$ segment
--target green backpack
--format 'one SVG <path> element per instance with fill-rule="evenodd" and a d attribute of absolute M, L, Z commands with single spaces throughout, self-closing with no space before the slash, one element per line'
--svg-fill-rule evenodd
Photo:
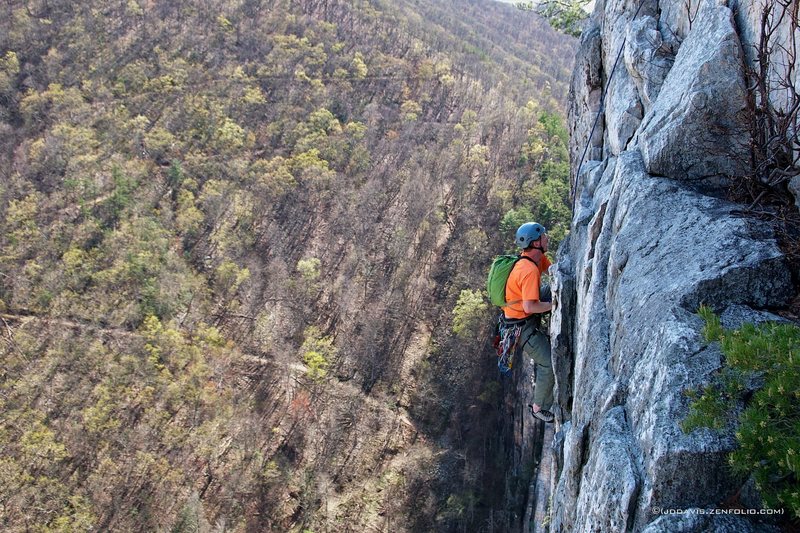
<path fill-rule="evenodd" d="M 492 304 L 498 306 L 505 306 L 515 302 L 505 302 L 505 289 L 508 278 L 516 263 L 523 258 L 534 262 L 531 258 L 526 256 L 512 255 L 502 255 L 495 258 L 490 268 L 487 280 L 487 291 Z"/>

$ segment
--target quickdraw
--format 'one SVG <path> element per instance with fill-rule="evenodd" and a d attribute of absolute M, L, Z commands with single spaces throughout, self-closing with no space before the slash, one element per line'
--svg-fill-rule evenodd
<path fill-rule="evenodd" d="M 498 368 L 503 374 L 507 374 L 511 372 L 515 355 L 520 345 L 520 339 L 523 327 L 523 322 L 507 323 L 502 317 L 498 320 L 497 327 L 497 332 L 495 340 L 495 346 L 498 358 Z"/>

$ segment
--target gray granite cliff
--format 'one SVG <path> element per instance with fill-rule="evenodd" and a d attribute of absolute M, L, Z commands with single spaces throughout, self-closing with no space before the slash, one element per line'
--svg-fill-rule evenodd
<path fill-rule="evenodd" d="M 726 469 L 726 454 L 735 445 L 732 434 L 701 430 L 686 434 L 678 426 L 689 410 L 685 390 L 706 383 L 721 364 L 721 353 L 702 342 L 696 309 L 702 302 L 721 312 L 727 325 L 770 318 L 770 312 L 785 306 L 796 293 L 787 264 L 769 227 L 743 215 L 743 208 L 724 199 L 729 180 L 753 174 L 751 150 L 753 95 L 747 69 L 755 64 L 761 8 L 758 2 L 600 0 L 582 37 L 571 88 L 570 115 L 575 205 L 570 238 L 560 249 L 555 277 L 556 306 L 551 323 L 559 422 L 543 439 L 541 467 L 531 486 L 523 531 L 768 531 L 770 526 L 733 515 L 662 514 L 654 510 L 713 508 L 743 490 Z M 609 87 L 600 110 L 604 87 Z"/>

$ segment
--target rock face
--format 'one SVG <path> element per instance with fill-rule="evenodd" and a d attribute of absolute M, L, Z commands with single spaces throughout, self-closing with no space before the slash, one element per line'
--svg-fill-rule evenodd
<path fill-rule="evenodd" d="M 551 470 L 538 481 L 550 484 L 549 515 L 531 530 L 568 531 L 756 531 L 766 527 L 736 516 L 704 516 L 698 513 L 669 514 L 669 510 L 714 508 L 742 488 L 730 475 L 724 460 L 735 443 L 732 434 L 698 429 L 686 435 L 678 425 L 689 411 L 685 390 L 707 383 L 722 362 L 719 350 L 702 342 L 697 308 L 703 303 L 716 309 L 730 325 L 776 317 L 767 311 L 787 304 L 794 294 L 791 275 L 769 227 L 739 215 L 740 207 L 719 198 L 719 188 L 730 177 L 751 173 L 747 62 L 740 36 L 751 46 L 754 33 L 740 30 L 729 6 L 708 2 L 686 10 L 685 3 L 671 2 L 645 7 L 633 18 L 639 3 L 610 0 L 598 2 L 593 19 L 583 36 L 572 83 L 570 107 L 575 206 L 570 237 L 561 247 L 554 273 L 555 306 L 551 326 L 558 417 Z M 604 113 L 589 138 L 606 83 L 609 87 Z M 608 85 L 608 76 L 619 53 L 623 58 Z"/>
<path fill-rule="evenodd" d="M 664 39 L 658 28 L 656 18 L 645 16 L 638 19 L 634 19 L 628 27 L 624 52 L 625 66 L 636 84 L 639 96 L 646 112 L 650 110 L 675 60 L 673 49 Z"/>
<path fill-rule="evenodd" d="M 678 179 L 698 179 L 746 175 L 750 170 L 750 146 L 748 93 L 746 87 L 742 47 L 735 29 L 732 13 L 727 7 L 717 7 L 703 12 L 680 47 L 672 67 L 662 83 L 668 88 L 656 99 L 644 120 L 638 136 L 639 145 L 648 173 Z M 639 72 L 648 83 L 642 82 L 644 90 L 650 85 L 658 85 L 659 77 L 664 70 L 658 68 L 658 64 L 647 63 L 647 67 Z"/>

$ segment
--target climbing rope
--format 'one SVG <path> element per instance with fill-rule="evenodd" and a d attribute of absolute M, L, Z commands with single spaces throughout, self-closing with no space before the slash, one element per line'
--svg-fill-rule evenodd
<path fill-rule="evenodd" d="M 601 94 L 600 105 L 581 157 L 579 161 L 579 165 L 571 184 L 572 204 L 572 215 L 574 218 L 575 204 L 576 204 L 575 189 L 577 185 L 577 179 L 580 174 L 585 156 L 592 138 L 600 116 L 605 112 L 605 99 L 618 64 L 625 47 L 627 34 L 623 40 L 606 84 Z M 629 22 L 635 20 L 644 4 L 645 0 L 641 0 L 637 9 Z"/>

